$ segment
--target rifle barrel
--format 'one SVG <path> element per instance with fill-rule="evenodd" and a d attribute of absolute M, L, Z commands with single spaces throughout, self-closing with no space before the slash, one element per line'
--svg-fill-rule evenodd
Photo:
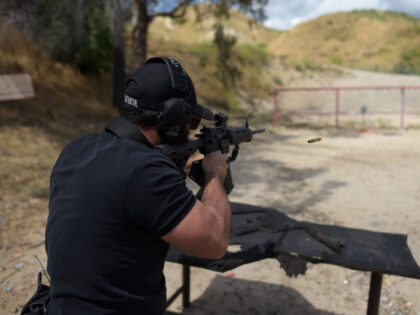
<path fill-rule="evenodd" d="M 262 133 L 265 132 L 265 128 L 257 128 L 259 129 L 252 130 L 252 134 Z"/>

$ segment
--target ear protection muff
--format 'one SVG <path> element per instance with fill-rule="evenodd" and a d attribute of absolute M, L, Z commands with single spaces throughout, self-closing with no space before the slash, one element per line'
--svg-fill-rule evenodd
<path fill-rule="evenodd" d="M 186 130 L 188 123 L 191 129 L 196 129 L 200 121 L 200 116 L 192 114 L 192 108 L 188 100 L 192 99 L 193 102 L 196 102 L 194 88 L 190 79 L 180 64 L 174 58 L 156 57 L 148 60 L 145 64 L 156 63 L 162 63 L 166 65 L 167 71 L 169 78 L 170 88 L 164 91 L 162 96 L 167 95 L 172 98 L 166 100 L 160 104 L 152 104 L 160 109 L 158 111 L 157 131 L 164 142 L 169 143 L 181 143 L 188 140 L 188 132 Z"/>
<path fill-rule="evenodd" d="M 178 98 L 172 98 L 167 100 L 163 104 L 162 109 L 159 120 L 157 124 L 157 129 L 158 133 L 164 142 L 169 143 L 181 143 L 186 141 L 188 137 L 187 126 L 189 124 L 191 115 L 191 106 L 187 102 L 182 99 Z"/>

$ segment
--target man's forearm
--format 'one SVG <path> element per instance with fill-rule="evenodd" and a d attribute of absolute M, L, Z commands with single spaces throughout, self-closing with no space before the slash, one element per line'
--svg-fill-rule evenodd
<path fill-rule="evenodd" d="M 220 225 L 220 231 L 222 234 L 227 247 L 229 239 L 230 230 L 231 222 L 231 209 L 230 204 L 221 179 L 214 175 L 207 174 L 201 200 L 201 202 L 208 206 L 218 220 Z"/>

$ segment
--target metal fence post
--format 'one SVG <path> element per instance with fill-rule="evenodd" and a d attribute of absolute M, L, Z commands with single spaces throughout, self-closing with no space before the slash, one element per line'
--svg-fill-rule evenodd
<path fill-rule="evenodd" d="M 277 93 L 278 93 L 277 89 L 274 89 L 273 92 L 273 106 L 274 104 L 273 113 L 273 127 L 276 127 L 277 123 Z"/>
<path fill-rule="evenodd" d="M 400 128 L 403 129 L 404 129 L 404 123 L 405 105 L 405 89 L 403 86 L 401 89 L 401 100 L 400 117 Z"/>
<path fill-rule="evenodd" d="M 190 269 L 191 267 L 189 265 L 183 264 L 183 308 L 188 308 L 190 305 Z"/>
<path fill-rule="evenodd" d="M 368 302 L 367 315 L 378 315 L 379 311 L 380 300 L 381 290 L 382 284 L 383 274 L 379 272 L 372 272 L 371 275 L 371 279 L 369 293 L 369 298 Z"/>
<path fill-rule="evenodd" d="M 335 110 L 335 126 L 337 130 L 339 127 L 339 113 L 340 95 L 340 89 L 338 88 L 334 91 L 336 91 L 336 95 Z"/>

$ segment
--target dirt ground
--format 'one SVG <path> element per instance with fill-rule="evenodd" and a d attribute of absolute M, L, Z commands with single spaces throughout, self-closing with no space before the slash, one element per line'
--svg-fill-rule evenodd
<path fill-rule="evenodd" d="M 232 166 L 236 186 L 229 199 L 234 201 L 276 208 L 295 219 L 377 231 L 407 234 L 409 246 L 417 262 L 420 262 L 420 217 L 419 213 L 420 203 L 419 161 L 420 149 L 417 140 L 420 135 L 419 131 L 379 131 L 361 134 L 354 131 L 348 132 L 278 129 L 257 138 L 242 148 L 238 159 Z M 305 275 L 294 278 L 288 278 L 275 259 L 269 259 L 252 263 L 222 274 L 196 268 L 192 272 L 192 304 L 185 314 L 365 314 L 371 274 L 330 265 L 310 265 Z M 380 314 L 420 314 L 420 281 L 396 276 L 385 276 L 381 297 Z M 169 262 L 166 268 L 169 295 L 181 284 L 181 266 Z M 307 139 L 318 136 L 323 137 L 321 142 L 308 144 Z M 181 311 L 180 297 L 170 310 Z"/>
<path fill-rule="evenodd" d="M 237 160 L 232 165 L 235 188 L 229 198 L 234 201 L 276 208 L 295 219 L 378 231 L 407 234 L 409 246 L 416 260 L 420 263 L 420 180 L 419 146 L 420 130 L 391 130 L 360 134 L 355 131 L 288 129 L 280 127 L 255 137 L 254 142 L 242 146 Z M 305 275 L 294 278 L 288 278 L 275 259 L 268 259 L 239 267 L 227 273 L 218 273 L 192 267 L 191 308 L 181 311 L 181 297 L 175 301 L 169 310 L 190 314 L 362 314 L 366 311 L 370 274 L 329 265 L 309 265 Z M 46 258 L 43 242 L 48 200 L 43 192 L 31 191 L 24 187 L 13 189 L 3 184 L 0 202 L 0 229 L 1 233 L 0 266 L 0 306 L 3 314 L 19 313 L 23 304 L 35 290 L 37 271 L 41 269 L 35 255 L 45 264 Z M 420 281 L 396 276 L 384 276 L 380 314 L 420 314 Z M 28 146 L 28 153 L 23 156 L 14 158 L 14 164 L 9 164 L 9 173 L 13 171 L 13 166 L 33 168 L 43 174 L 48 174 L 61 145 L 51 145 L 48 162 L 42 164 L 36 163 L 35 147 L 27 143 L 25 132 L 34 132 L 23 129 L 20 141 Z M 181 266 L 168 262 L 165 268 L 168 296 L 172 294 L 181 283 Z M 4 142 L 0 146 L 0 159 L 4 166 L 13 155 L 13 144 Z M 321 142 L 308 144 L 307 139 L 318 136 L 323 137 Z M 47 187 L 46 179 L 37 173 L 41 181 L 37 187 Z M 7 169 L 1 176 L 7 176 Z"/>
<path fill-rule="evenodd" d="M 343 109 L 349 115 L 340 117 L 344 130 L 337 131 L 329 126 L 334 126 L 334 117 L 322 118 L 317 117 L 310 123 L 318 129 L 294 129 L 278 127 L 273 130 L 269 125 L 265 134 L 256 136 L 254 142 L 242 146 L 237 160 L 231 165 L 235 187 L 229 198 L 233 201 L 275 208 L 294 219 L 385 232 L 407 234 L 409 246 L 417 262 L 420 263 L 420 161 L 420 116 L 406 115 L 406 131 L 398 129 L 399 123 L 398 106 L 400 99 L 396 91 L 388 93 L 343 95 Z M 44 248 L 44 233 L 48 210 L 49 173 L 62 148 L 74 135 L 101 130 L 105 122 L 68 122 L 64 131 L 62 125 L 47 130 L 38 124 L 31 126 L 0 126 L 0 309 L 2 314 L 17 314 L 35 290 L 37 273 L 41 268 L 36 256 L 46 267 L 46 256 Z M 170 310 L 194 315 L 209 314 L 365 314 L 371 274 L 330 265 L 309 265 L 305 275 L 289 279 L 276 260 L 268 259 L 239 267 L 227 273 L 218 273 L 192 267 L 191 308 L 182 311 L 180 297 L 171 305 Z M 347 69 L 346 74 L 336 76 L 324 75 L 319 77 L 301 73 L 299 78 L 285 78 L 286 83 L 298 86 L 353 85 L 420 85 L 420 77 L 383 74 Z M 409 314 L 420 315 L 420 281 L 396 276 L 385 276 L 382 291 L 380 314 Z M 292 94 L 282 98 L 281 106 L 292 105 L 295 111 L 313 107 L 328 108 L 334 104 L 330 94 L 300 95 L 303 100 L 294 99 Z M 360 107 L 365 100 L 369 114 L 384 107 L 397 113 L 386 117 L 367 117 L 366 127 L 373 129 L 371 133 L 357 133 L 361 120 L 359 113 Z M 168 262 L 165 269 L 168 297 L 181 285 L 181 266 Z M 269 101 L 254 104 L 251 121 L 269 121 L 273 104 Z M 418 92 L 411 91 L 407 93 L 407 110 L 418 108 Z M 322 142 L 308 144 L 307 139 L 322 136 Z M 308 117 L 303 117 L 303 123 L 299 126 L 308 126 Z M 375 103 L 369 103 L 371 96 Z"/>

